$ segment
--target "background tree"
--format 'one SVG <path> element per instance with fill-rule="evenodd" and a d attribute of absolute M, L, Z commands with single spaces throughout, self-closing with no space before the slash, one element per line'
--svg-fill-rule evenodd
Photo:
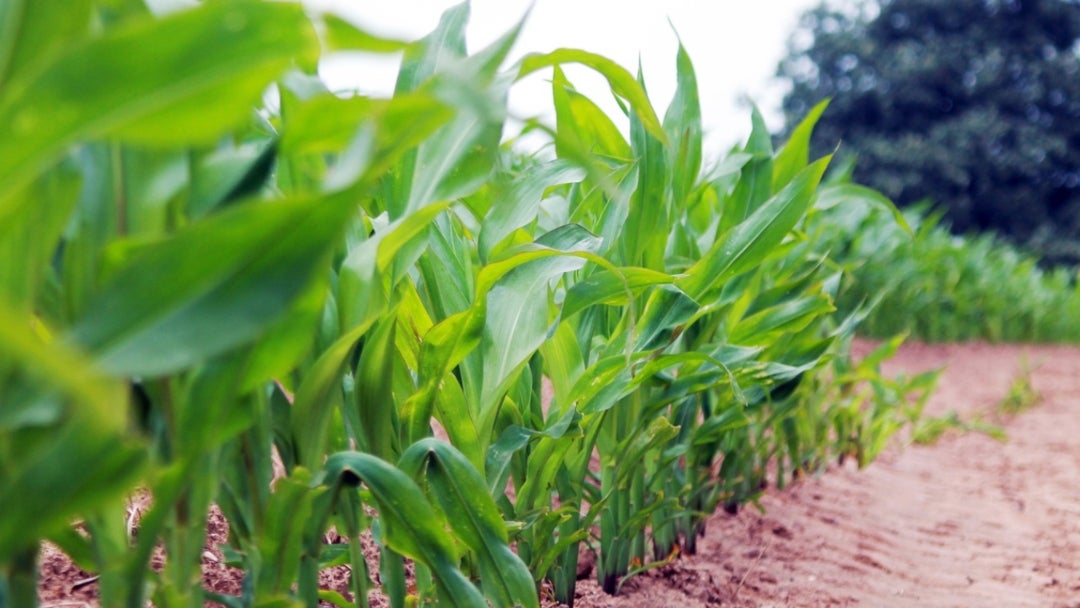
<path fill-rule="evenodd" d="M 1071 0 L 883 0 L 879 3 L 866 1 L 842 7 L 824 4 L 806 13 L 777 72 L 793 86 L 782 104 L 789 130 L 819 99 L 834 98 L 815 132 L 815 150 L 827 152 L 840 143 L 842 151 L 856 155 L 855 180 L 881 190 L 904 206 L 928 197 L 944 206 L 955 231 L 992 230 L 1031 248 L 1051 262 L 1080 262 L 1080 17 L 1080 1 Z"/>

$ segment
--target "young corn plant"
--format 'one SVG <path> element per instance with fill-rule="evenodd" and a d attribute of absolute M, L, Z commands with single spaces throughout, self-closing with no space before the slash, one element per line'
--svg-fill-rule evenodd
<path fill-rule="evenodd" d="M 644 80 L 603 57 L 569 48 L 506 62 L 521 25 L 475 54 L 465 50 L 468 3 L 448 9 L 434 32 L 413 44 L 382 38 L 331 15 L 308 14 L 294 3 L 237 0 L 157 15 L 139 1 L 77 0 L 64 6 L 16 0 L 0 36 L 0 171 L 0 253 L 0 287 L 0 605 L 35 606 L 36 550 L 47 539 L 96 576 L 103 606 L 163 606 L 368 606 L 368 592 L 378 589 L 391 605 L 536 606 L 541 582 L 550 581 L 557 600 L 572 604 L 581 546 L 597 551 L 597 577 L 612 594 L 631 575 L 693 550 L 705 518 L 720 503 L 732 509 L 760 493 L 774 459 L 781 475 L 812 469 L 826 454 L 865 444 L 871 456 L 894 427 L 897 389 L 872 410 L 821 404 L 874 374 L 834 371 L 859 314 L 837 321 L 832 307 L 840 280 L 806 225 L 832 197 L 876 200 L 868 192 L 820 187 L 829 158 L 809 162 L 807 142 L 821 105 L 777 152 L 755 112 L 753 136 L 715 167 L 702 171 L 701 112 L 691 57 L 679 48 L 677 94 L 661 119 L 645 93 Z M 404 54 L 395 92 L 388 99 L 331 93 L 313 73 L 321 55 L 341 51 Z M 555 125 L 529 124 L 551 136 L 551 150 L 524 157 L 504 143 L 508 90 L 519 79 L 551 67 Z M 229 521 L 226 561 L 244 571 L 240 595 L 205 592 L 200 581 L 207 512 L 216 503 Z M 627 134 L 568 81 L 560 65 L 582 64 L 602 75 L 627 112 Z M 319 588 L 319 571 L 341 563 L 352 567 L 347 593 Z M 134 532 L 125 526 L 126 496 L 138 490 L 153 499 Z M 378 586 L 360 545 L 363 537 L 378 544 Z M 275 108 L 259 104 L 269 86 L 277 92 Z M 165 566 L 149 567 L 160 548 Z M 346 544 L 327 544 L 329 529 Z"/>
<path fill-rule="evenodd" d="M 915 232 L 907 232 L 887 213 L 877 206 L 847 205 L 840 208 L 825 207 L 815 219 L 813 230 L 821 233 L 821 249 L 848 272 L 836 301 L 841 310 L 852 311 L 865 301 L 878 301 L 862 325 L 865 332 L 873 337 L 883 337 L 906 332 L 928 341 L 968 340 L 1061 342 L 1075 340 L 1078 333 L 1074 321 L 1079 306 L 1074 268 L 1041 269 L 1036 258 L 987 236 L 956 237 L 940 224 L 940 214 L 918 209 L 906 210 L 904 216 Z M 845 182 L 842 174 L 832 186 L 837 192 L 865 190 Z M 863 195 L 851 201 L 870 199 Z"/>

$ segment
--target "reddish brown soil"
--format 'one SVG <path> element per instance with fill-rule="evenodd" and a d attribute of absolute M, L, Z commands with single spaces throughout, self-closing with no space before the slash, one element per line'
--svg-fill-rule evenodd
<path fill-rule="evenodd" d="M 746 508 L 738 516 L 714 515 L 696 556 L 685 556 L 672 566 L 632 579 L 617 598 L 604 595 L 592 580 L 580 582 L 577 608 L 682 606 L 791 607 L 862 606 L 929 607 L 986 606 L 1080 608 L 1080 440 L 1080 350 L 1060 347 L 965 345 L 931 346 L 909 344 L 885 367 L 888 373 L 911 373 L 948 365 L 927 413 L 936 416 L 955 409 L 965 418 L 998 416 L 996 409 L 1021 371 L 1023 359 L 1037 367 L 1030 377 L 1042 399 L 1028 411 L 1013 417 L 995 419 L 1010 436 L 1006 444 L 979 433 L 947 433 L 936 445 L 892 448 L 866 470 L 835 469 L 780 492 L 769 492 L 761 501 L 765 514 Z M 96 588 L 57 551 L 43 551 L 41 596 L 45 606 L 95 606 Z M 212 554 L 207 561 L 207 584 L 224 591 L 236 585 L 236 572 L 214 563 Z M 323 583 L 341 590 L 348 574 L 334 571 Z"/>

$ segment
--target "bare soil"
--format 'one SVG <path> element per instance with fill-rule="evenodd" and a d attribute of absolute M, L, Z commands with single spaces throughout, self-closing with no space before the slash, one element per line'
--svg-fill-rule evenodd
<path fill-rule="evenodd" d="M 905 607 L 979 607 L 984 606 L 1080 608 L 1080 350 L 1067 347 L 975 345 L 906 345 L 886 367 L 887 373 L 912 373 L 948 366 L 926 412 L 933 417 L 956 409 L 967 420 L 979 415 L 993 420 L 1009 434 L 1006 444 L 980 433 L 948 433 L 932 446 L 898 446 L 888 451 L 864 471 L 841 466 L 761 499 L 764 514 L 748 507 L 735 516 L 715 514 L 697 554 L 631 580 L 616 598 L 603 594 L 593 580 L 581 580 L 575 607 L 827 607 L 864 606 Z M 42 551 L 40 597 L 45 606 L 97 606 L 95 584 L 59 552 L 47 547 Z M 1002 417 L 997 408 L 1023 370 L 1025 360 L 1034 368 L 1030 380 L 1041 397 L 1033 407 L 1017 415 Z M 238 574 L 208 553 L 204 569 L 207 586 L 227 592 L 237 589 Z M 211 517 L 209 547 L 224 541 L 222 522 L 219 514 Z M 329 572 L 324 584 L 344 590 L 347 572 Z M 860 342 L 860 353 L 870 346 Z"/>

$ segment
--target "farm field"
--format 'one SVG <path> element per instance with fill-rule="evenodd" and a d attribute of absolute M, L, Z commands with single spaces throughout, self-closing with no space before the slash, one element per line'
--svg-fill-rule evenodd
<path fill-rule="evenodd" d="M 673 54 L 675 97 L 650 97 L 646 74 L 584 49 L 558 48 L 510 60 L 522 23 L 482 49 L 467 46 L 468 1 L 446 9 L 433 32 L 414 42 L 382 37 L 335 14 L 284 2 L 233 0 L 159 11 L 138 0 L 77 0 L 77 10 L 18 0 L 0 41 L 0 223 L 0 608 L 85 605 L 129 608 L 486 607 L 564 605 L 934 605 L 1033 604 L 1076 595 L 1075 536 L 1073 505 L 1076 351 L 1057 347 L 919 346 L 917 342 L 1080 343 L 1080 274 L 988 236 L 950 234 L 940 212 L 906 207 L 853 180 L 853 163 L 838 153 L 812 154 L 811 135 L 831 102 L 820 100 L 780 139 L 752 107 L 750 136 L 720 158 L 708 158 L 697 71 L 686 47 Z M 398 55 L 401 69 L 391 97 L 332 90 L 317 74 L 322 58 L 339 53 Z M 549 82 L 554 120 L 515 115 L 507 96 L 525 78 Z M 566 66 L 584 69 L 606 83 L 617 104 L 610 114 L 575 86 Z M 533 135 L 547 143 L 530 152 L 517 145 Z"/>
<path fill-rule="evenodd" d="M 926 409 L 933 416 L 954 409 L 967 415 L 994 410 L 1022 369 L 1024 358 L 1036 365 L 1031 382 L 1042 398 L 1036 406 L 1002 423 L 1009 437 L 1004 445 L 982 433 L 947 434 L 934 445 L 889 450 L 864 471 L 834 470 L 763 499 L 764 516 L 748 508 L 735 518 L 719 513 L 712 518 L 700 555 L 681 560 L 674 568 L 635 580 L 626 594 L 614 600 L 588 592 L 579 606 L 924 606 L 1076 606 L 1080 595 L 1080 499 L 1074 484 L 1080 473 L 1080 452 L 1073 438 L 1080 422 L 1080 352 L 1072 348 L 973 343 L 940 345 L 907 344 L 885 367 L 887 374 L 949 365 Z"/>
<path fill-rule="evenodd" d="M 577 607 L 716 606 L 980 606 L 989 605 L 1070 607 L 1080 592 L 1080 498 L 1073 483 L 1080 475 L 1080 453 L 1071 437 L 1080 423 L 1080 351 L 1072 347 L 969 344 L 927 345 L 911 342 L 883 367 L 886 374 L 913 373 L 947 365 L 926 413 L 937 417 L 955 409 L 963 419 L 994 412 L 1028 365 L 1032 366 L 1031 383 L 1041 398 L 1024 412 L 996 420 L 1009 436 L 1004 444 L 980 432 L 948 433 L 932 446 L 893 446 L 862 472 L 843 466 L 763 497 L 764 515 L 749 507 L 734 517 L 721 512 L 711 518 L 698 555 L 684 557 L 668 567 L 630 580 L 620 596 L 607 596 L 592 579 L 579 581 Z M 78 585 L 87 575 L 55 551 L 42 564 L 41 592 L 44 606 L 94 605 L 94 585 Z M 215 589 L 238 589 L 235 570 L 209 568 L 208 583 Z M 854 356 L 865 354 L 871 343 L 858 340 Z"/>

